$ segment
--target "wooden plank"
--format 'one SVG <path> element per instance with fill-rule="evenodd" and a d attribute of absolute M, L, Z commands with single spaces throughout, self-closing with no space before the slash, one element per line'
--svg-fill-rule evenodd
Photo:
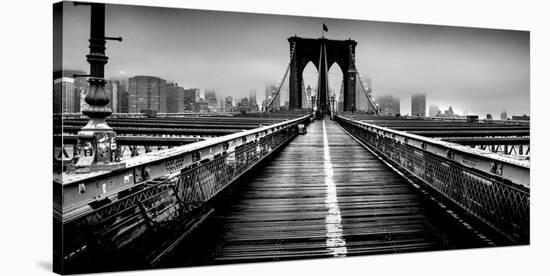
<path fill-rule="evenodd" d="M 324 257 L 423 251 L 445 248 L 440 238 L 433 231 L 425 204 L 413 186 L 395 173 L 343 131 L 335 122 L 325 120 L 326 144 L 323 140 L 323 121 L 317 121 L 309 125 L 307 134 L 298 136 L 256 174 L 230 191 L 209 222 L 170 260 L 168 266 L 195 265 Z M 330 183 L 335 186 L 337 203 L 330 196 Z M 333 248 L 335 239 L 338 243 L 346 243 L 340 248 Z M 324 151 L 328 145 L 329 161 Z M 342 251 L 345 246 L 345 254 L 334 254 Z M 330 214 L 336 210 L 339 214 Z"/>

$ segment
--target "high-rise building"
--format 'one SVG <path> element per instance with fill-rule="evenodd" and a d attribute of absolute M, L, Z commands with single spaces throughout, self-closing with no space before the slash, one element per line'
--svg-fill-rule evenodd
<path fill-rule="evenodd" d="M 249 101 L 247 97 L 243 97 L 240 102 L 241 103 L 239 103 L 241 107 L 245 107 L 245 108 L 249 107 Z"/>
<path fill-rule="evenodd" d="M 188 89 L 184 89 L 184 110 L 189 112 L 193 111 L 194 112 L 198 112 L 198 107 L 196 107 L 196 105 L 199 101 L 200 97 L 200 90 L 197 88 L 192 88 Z"/>
<path fill-rule="evenodd" d="M 116 80 L 108 80 L 104 88 L 107 95 L 109 99 L 109 103 L 105 106 L 111 109 L 113 113 L 120 113 L 119 109 L 120 105 L 119 101 L 120 93 L 120 81 Z"/>
<path fill-rule="evenodd" d="M 391 96 L 392 95 L 388 95 L 384 96 L 381 96 L 376 99 L 376 103 L 377 102 L 382 115 L 394 116 L 400 114 L 400 102 L 399 98 Z"/>
<path fill-rule="evenodd" d="M 168 83 L 166 89 L 166 113 L 183 113 L 185 109 L 185 103 L 184 88 L 177 85 L 177 83 Z"/>
<path fill-rule="evenodd" d="M 54 113 L 75 113 L 75 98 L 74 79 L 69 77 L 62 77 L 54 80 L 54 98 L 57 98 L 60 102 L 56 105 L 54 102 Z"/>
<path fill-rule="evenodd" d="M 224 111 L 227 112 L 232 112 L 233 110 L 233 98 L 231 96 L 227 96 L 225 99 L 224 106 Z"/>
<path fill-rule="evenodd" d="M 72 96 L 68 97 L 72 99 L 65 99 L 65 105 L 70 100 L 73 105 L 71 109 L 66 106 L 66 110 L 71 110 L 71 113 L 77 113 L 81 112 L 83 108 L 85 103 L 84 98 L 87 92 L 89 85 L 86 78 L 74 78 L 73 75 L 78 74 L 82 75 L 86 73 L 82 71 L 72 70 L 64 70 L 62 71 L 56 71 L 53 73 L 54 81 L 54 113 L 58 113 L 62 112 L 62 107 L 64 99 L 61 94 L 62 92 L 63 80 L 61 79 L 65 78 L 72 81 Z"/>
<path fill-rule="evenodd" d="M 506 110 L 503 110 L 501 114 L 500 115 L 500 119 L 503 120 L 507 120 L 508 118 L 508 116 Z"/>
<path fill-rule="evenodd" d="M 249 91 L 249 100 L 248 100 L 251 112 L 252 111 L 257 111 L 259 109 L 256 97 L 256 91 L 257 90 L 253 89 Z"/>
<path fill-rule="evenodd" d="M 119 85 L 118 94 L 118 98 L 117 109 L 118 113 L 128 113 L 128 91 L 125 85 L 121 84 Z"/>
<path fill-rule="evenodd" d="M 160 78 L 151 76 L 136 76 L 129 79 L 129 94 L 128 99 L 129 109 L 129 113 L 139 113 L 143 110 L 154 110 L 158 112 L 166 112 L 166 81 Z"/>
<path fill-rule="evenodd" d="M 429 117 L 437 117 L 441 112 L 438 106 L 436 105 L 430 105 L 429 108 Z"/>
<path fill-rule="evenodd" d="M 411 115 L 414 116 L 418 116 L 425 117 L 426 115 L 426 95 L 424 94 L 416 94 L 411 96 Z"/>
<path fill-rule="evenodd" d="M 215 90 L 205 90 L 205 96 L 204 98 L 205 100 L 208 104 L 208 110 L 211 111 L 216 111 L 218 106 Z"/>

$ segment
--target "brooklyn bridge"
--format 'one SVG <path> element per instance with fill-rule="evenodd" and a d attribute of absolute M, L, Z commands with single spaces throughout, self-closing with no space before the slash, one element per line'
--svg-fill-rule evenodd
<path fill-rule="evenodd" d="M 229 263 L 329 257 L 529 244 L 530 164 L 529 123 L 511 120 L 447 119 L 412 116 L 383 116 L 357 68 L 355 57 L 356 41 L 292 36 L 288 38 L 290 56 L 275 97 L 283 93 L 282 84 L 288 83 L 289 111 L 274 113 L 272 98 L 264 112 L 241 114 L 158 114 L 154 117 L 141 114 L 111 114 L 105 92 L 105 41 L 123 39 L 105 37 L 104 4 L 91 4 L 91 22 L 89 91 L 85 100 L 90 106 L 80 114 L 54 114 L 54 268 L 65 273 L 75 273 L 162 267 L 192 266 Z M 318 70 L 317 94 L 304 106 L 303 69 L 311 61 Z M 343 103 L 342 111 L 338 111 L 335 97 L 329 93 L 327 72 L 335 64 L 343 73 L 339 102 Z M 366 110 L 357 110 L 358 95 L 368 104 Z"/>

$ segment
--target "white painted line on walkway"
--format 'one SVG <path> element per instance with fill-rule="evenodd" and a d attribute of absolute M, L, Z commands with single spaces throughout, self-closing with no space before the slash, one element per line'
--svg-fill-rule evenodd
<path fill-rule="evenodd" d="M 326 242 L 327 249 L 330 254 L 334 256 L 346 256 L 347 252 L 346 242 L 343 236 L 342 219 L 338 203 L 336 186 L 333 180 L 334 173 L 330 156 L 327 134 L 325 125 L 325 121 L 323 122 L 324 167 L 326 190 L 326 197 L 325 204 L 328 210 L 325 221 L 327 241 Z"/>

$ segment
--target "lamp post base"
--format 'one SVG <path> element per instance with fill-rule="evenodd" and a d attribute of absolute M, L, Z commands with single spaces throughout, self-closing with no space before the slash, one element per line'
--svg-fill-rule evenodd
<path fill-rule="evenodd" d="M 110 130 L 81 130 L 78 134 L 78 147 L 77 156 L 78 158 L 74 166 L 76 173 L 86 173 L 101 170 L 111 170 L 118 167 L 125 167 L 124 163 L 115 163 L 118 157 L 116 139 L 116 135 L 114 131 Z"/>

